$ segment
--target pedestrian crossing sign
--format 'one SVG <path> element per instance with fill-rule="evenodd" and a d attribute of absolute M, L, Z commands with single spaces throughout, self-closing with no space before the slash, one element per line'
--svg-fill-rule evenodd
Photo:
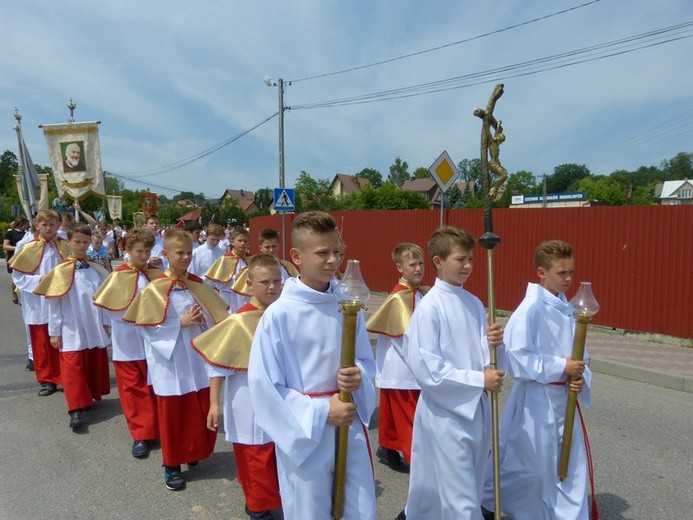
<path fill-rule="evenodd" d="M 295 211 L 295 190 L 287 188 L 274 188 L 274 211 L 280 211 L 291 212 Z"/>

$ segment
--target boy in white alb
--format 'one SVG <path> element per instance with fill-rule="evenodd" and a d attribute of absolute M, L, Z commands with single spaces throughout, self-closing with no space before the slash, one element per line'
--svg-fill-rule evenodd
<path fill-rule="evenodd" d="M 264 253 L 269 254 L 277 258 L 280 266 L 282 282 L 286 281 L 290 277 L 297 277 L 299 273 L 295 266 L 289 260 L 283 260 L 278 258 L 279 248 L 279 235 L 277 231 L 270 228 L 266 228 L 261 231 L 258 236 L 260 247 L 259 246 L 260 253 Z M 249 302 L 253 292 L 247 283 L 249 270 L 245 269 L 240 272 L 231 288 L 237 295 L 239 302 L 244 304 Z"/>
<path fill-rule="evenodd" d="M 28 241 L 22 245 L 23 239 L 19 242 L 15 253 L 10 261 L 9 266 L 12 270 L 12 280 L 21 292 L 23 317 L 28 327 L 33 356 L 36 379 L 41 386 L 38 396 L 47 396 L 53 394 L 61 383 L 60 374 L 60 356 L 58 351 L 51 347 L 48 331 L 49 311 L 48 300 L 33 293 L 41 278 L 62 261 L 70 255 L 71 250 L 66 241 L 56 236 L 58 229 L 58 213 L 48 210 L 40 210 L 36 216 L 34 222 L 36 229 L 35 238 L 30 238 L 30 233 L 25 237 Z"/>
<path fill-rule="evenodd" d="M 330 519 L 335 456 L 335 437 L 338 425 L 348 427 L 348 447 L 343 519 L 348 520 L 371 520 L 375 518 L 375 487 L 366 427 L 375 406 L 373 379 L 375 366 L 362 315 L 358 318 L 356 338 L 356 366 L 340 368 L 340 354 L 342 319 L 331 282 L 341 260 L 341 250 L 335 220 L 324 212 L 307 212 L 297 216 L 293 223 L 291 258 L 300 270 L 300 278 L 288 278 L 279 299 L 266 310 L 257 327 L 251 350 L 248 375 L 251 399 L 258 424 L 275 443 L 281 495 L 286 520 Z M 339 390 L 353 392 L 353 403 L 344 403 L 339 400 Z"/>
<path fill-rule="evenodd" d="M 376 454 L 381 462 L 397 472 L 409 473 L 413 424 L 416 405 L 420 392 L 420 387 L 402 357 L 402 346 L 403 336 L 416 306 L 423 296 L 431 288 L 419 286 L 424 274 L 424 253 L 421 247 L 412 243 L 401 243 L 392 251 L 392 258 L 401 277 L 379 309 L 371 316 L 366 325 L 369 332 L 377 334 L 376 369 L 375 385 L 380 388 L 380 400 L 378 429 L 379 445 Z"/>
<path fill-rule="evenodd" d="M 148 441 L 159 438 L 155 397 L 148 382 L 148 374 L 143 341 L 134 324 L 123 321 L 122 317 L 137 295 L 150 282 L 164 272 L 147 264 L 154 242 L 154 235 L 148 229 L 134 228 L 127 234 L 125 248 L 129 259 L 112 272 L 94 296 L 94 304 L 106 311 L 111 320 L 112 357 L 120 401 L 129 431 L 133 439 L 132 455 L 137 458 L 146 458 L 150 450 Z"/>
<path fill-rule="evenodd" d="M 188 233 L 176 227 L 166 231 L 163 253 L 170 267 L 160 276 L 147 285 L 132 303 L 123 317 L 124 321 L 136 324 L 143 338 L 149 373 L 156 398 L 160 438 L 164 467 L 164 480 L 167 488 L 176 491 L 185 489 L 186 483 L 181 471 L 181 464 L 196 465 L 199 460 L 209 457 L 214 450 L 216 433 L 206 429 L 206 419 L 209 408 L 209 382 L 204 362 L 190 347 L 190 341 L 212 324 L 227 318 L 227 306 L 214 290 L 197 277 L 187 272 L 192 256 L 192 239 Z"/>
<path fill-rule="evenodd" d="M 75 431 L 82 428 L 84 421 L 81 412 L 91 407 L 94 401 L 100 401 L 102 396 L 110 393 L 110 380 L 107 347 L 111 342 L 106 332 L 110 332 L 110 320 L 101 310 L 92 304 L 92 297 L 109 273 L 97 263 L 89 261 L 86 252 L 91 242 L 91 228 L 85 224 L 74 224 L 68 231 L 68 240 L 73 255 L 59 264 L 41 280 L 33 292 L 38 295 L 45 296 L 49 305 L 49 318 L 48 329 L 51 346 L 59 352 L 61 377 L 70 418 L 69 426 Z"/>
<path fill-rule="evenodd" d="M 217 224 L 209 224 L 206 229 L 206 241 L 198 247 L 193 249 L 193 258 L 188 271 L 202 278 L 205 274 L 218 258 L 225 254 L 225 250 L 219 246 L 219 242 L 224 236 L 223 228 Z"/>
<path fill-rule="evenodd" d="M 568 476 L 560 482 L 557 471 L 565 418 L 568 390 L 579 392 L 579 404 L 588 408 L 591 401 L 591 373 L 584 361 L 571 359 L 575 323 L 573 309 L 564 296 L 572 281 L 575 266 L 571 245 L 559 240 L 550 240 L 539 245 L 535 253 L 535 267 L 540 283 L 529 283 L 524 300 L 512 315 L 505 328 L 505 342 L 511 371 L 515 381 L 500 421 L 501 503 L 503 511 L 515 520 L 585 520 L 598 517 L 593 487 L 592 512 L 589 507 L 587 492 L 588 475 L 592 478 L 581 420 L 574 423 Z M 487 478 L 484 494 L 484 508 L 493 512 L 493 478 Z"/>
<path fill-rule="evenodd" d="M 491 422 L 487 391 L 500 391 L 504 371 L 489 369 L 490 357 L 489 346 L 496 347 L 502 344 L 503 329 L 500 324 L 489 325 L 481 301 L 462 287 L 472 271 L 474 239 L 468 231 L 445 225 L 433 233 L 428 244 L 428 253 L 437 271 L 435 284 L 415 310 L 404 338 L 403 346 L 404 358 L 422 389 L 415 413 L 409 493 L 406 509 L 399 517 L 411 520 L 481 520 L 481 495 L 491 438 Z"/>
<path fill-rule="evenodd" d="M 234 312 L 250 299 L 243 300 L 239 295 L 231 289 L 240 273 L 247 267 L 247 250 L 249 239 L 249 233 L 240 227 L 235 229 L 232 233 L 231 251 L 219 257 L 204 275 L 205 282 L 211 285 L 227 303 L 230 308 L 230 312 Z"/>
<path fill-rule="evenodd" d="M 239 481 L 242 487 L 246 502 L 246 506 L 252 520 L 278 520 L 282 518 L 281 505 L 274 444 L 267 435 L 257 424 L 252 406 L 249 406 L 249 394 L 247 374 L 248 361 L 252 340 L 260 318 L 267 307 L 280 296 L 282 285 L 279 263 L 274 256 L 267 254 L 257 254 L 250 259 L 248 269 L 248 284 L 253 293 L 251 301 L 219 324 L 192 340 L 192 345 L 207 362 L 210 376 L 210 409 L 207 419 L 207 428 L 216 431 L 221 417 L 219 403 L 222 385 L 224 389 L 223 417 L 226 440 L 232 442 Z"/>

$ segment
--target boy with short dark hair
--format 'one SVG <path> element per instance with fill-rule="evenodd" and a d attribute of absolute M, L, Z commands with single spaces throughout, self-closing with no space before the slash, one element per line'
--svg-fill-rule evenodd
<path fill-rule="evenodd" d="M 229 304 L 230 312 L 234 312 L 246 302 L 241 299 L 238 294 L 231 289 L 240 273 L 247 267 L 247 250 L 249 239 L 249 233 L 241 227 L 238 227 L 233 230 L 231 244 L 232 250 L 219 257 L 211 266 L 204 275 L 205 280 L 214 288 L 218 291 L 219 295 Z"/>
<path fill-rule="evenodd" d="M 420 391 L 419 385 L 402 357 L 402 340 L 415 308 L 423 296 L 431 288 L 419 286 L 424 274 L 424 253 L 422 248 L 412 243 L 400 243 L 394 249 L 391 256 L 400 275 L 400 279 L 380 308 L 371 316 L 366 325 L 369 332 L 377 334 L 375 385 L 380 388 L 380 399 L 378 429 L 379 446 L 375 454 L 382 463 L 399 472 L 408 473 L 410 469 L 412 432 L 415 411 Z"/>
<path fill-rule="evenodd" d="M 480 300 L 462 287 L 472 272 L 474 239 L 470 232 L 451 226 L 443 226 L 433 233 L 428 244 L 428 253 L 437 272 L 435 284 L 415 310 L 404 337 L 403 348 L 404 357 L 421 388 L 414 421 L 410 482 L 406 513 L 407 519 L 476 519 L 481 517 L 481 495 L 491 438 L 491 422 L 487 391 L 500 391 L 504 371 L 488 369 L 490 359 L 489 346 L 496 347 L 502 344 L 503 327 L 499 324 L 490 325 Z"/>
<path fill-rule="evenodd" d="M 569 470 L 566 480 L 559 481 L 557 470 L 564 425 L 568 390 L 579 392 L 579 404 L 588 407 L 591 402 L 591 373 L 584 361 L 571 359 L 575 323 L 573 310 L 565 295 L 572 282 L 575 266 L 572 247 L 562 240 L 550 240 L 540 244 L 535 251 L 535 267 L 539 283 L 529 283 L 523 301 L 510 318 L 505 329 L 505 339 L 510 367 L 515 381 L 500 421 L 501 491 L 503 512 L 515 519 L 546 519 L 587 520 L 590 516 L 587 493 L 588 467 L 585 438 L 580 423 L 574 423 Z M 484 494 L 484 508 L 493 511 L 493 480 L 487 478 Z"/>
<path fill-rule="evenodd" d="M 226 252 L 219 246 L 219 242 L 224 236 L 223 228 L 217 224 L 209 224 L 206 228 L 206 237 L 205 242 L 193 250 L 193 258 L 190 267 L 188 271 L 202 278 L 215 261 Z"/>
<path fill-rule="evenodd" d="M 266 308 L 279 298 L 282 287 L 282 279 L 279 263 L 273 255 L 261 253 L 252 257 L 246 270 L 248 274 L 248 284 L 254 296 L 249 302 L 222 322 L 192 340 L 192 345 L 208 363 L 208 372 L 210 376 L 210 409 L 207 419 L 207 428 L 217 431 L 221 414 L 219 404 L 222 384 L 224 388 L 223 416 L 226 440 L 232 442 L 239 481 L 242 487 L 250 517 L 257 520 L 280 520 L 281 516 L 281 501 L 274 444 L 267 435 L 257 424 L 252 406 L 249 406 L 249 395 L 247 371 L 252 340 L 259 321 Z"/>
<path fill-rule="evenodd" d="M 164 466 L 164 480 L 167 488 L 176 491 L 185 489 L 186 483 L 181 471 L 181 464 L 196 465 L 199 460 L 209 457 L 214 449 L 217 434 L 206 429 L 206 418 L 209 408 L 209 381 L 203 360 L 190 347 L 191 339 L 205 330 L 209 325 L 222 321 L 227 315 L 227 307 L 218 294 L 198 277 L 187 272 L 192 258 L 192 239 L 188 233 L 178 227 L 166 230 L 162 253 L 169 263 L 169 268 L 140 292 L 123 317 L 124 321 L 134 323 L 143 337 L 149 372 L 156 397 L 160 439 Z"/>
<path fill-rule="evenodd" d="M 283 282 L 290 277 L 294 277 L 300 275 L 295 266 L 289 260 L 278 259 L 279 247 L 279 235 L 276 230 L 269 228 L 265 228 L 258 235 L 260 253 L 270 254 L 278 260 L 280 267 L 282 280 Z M 247 282 L 248 280 L 248 272 L 246 268 L 238 274 L 231 290 L 237 294 L 240 302 L 244 304 L 248 302 L 252 296 L 252 290 Z"/>
<path fill-rule="evenodd" d="M 123 321 L 123 316 L 137 295 L 154 279 L 161 275 L 162 271 L 153 267 L 147 263 L 154 243 L 154 235 L 149 229 L 135 228 L 127 232 L 125 248 L 129 259 L 113 271 L 94 295 L 94 304 L 107 312 L 111 320 L 112 356 L 119 396 L 128 429 L 133 439 L 131 454 L 136 458 L 146 458 L 150 450 L 149 441 L 159 438 L 157 421 L 156 400 L 148 381 L 148 373 L 143 341 L 134 324 Z"/>
<path fill-rule="evenodd" d="M 56 236 L 58 229 L 58 214 L 50 210 L 42 210 L 37 213 L 34 223 L 36 228 L 35 238 L 23 245 L 10 261 L 9 267 L 13 269 L 12 276 L 13 282 L 22 292 L 22 300 L 23 316 L 28 327 L 32 347 L 36 379 L 41 386 L 38 396 L 48 396 L 55 392 L 60 381 L 60 359 L 59 352 L 51 347 L 48 331 L 49 313 L 49 305 L 45 298 L 33 293 L 41 278 L 72 253 L 66 241 Z"/>
<path fill-rule="evenodd" d="M 69 426 L 74 431 L 80 430 L 85 423 L 81 412 L 91 407 L 94 401 L 100 401 L 102 396 L 110 393 L 110 382 L 107 347 L 111 343 L 108 334 L 110 321 L 99 308 L 93 306 L 91 298 L 109 273 L 97 263 L 89 261 L 86 253 L 91 241 L 91 228 L 85 224 L 74 224 L 68 231 L 68 242 L 72 250 L 72 255 L 52 269 L 38 284 L 33 293 L 46 297 L 49 305 L 49 322 L 48 327 L 51 346 L 59 352 L 61 377 L 70 418 Z"/>
<path fill-rule="evenodd" d="M 334 219 L 324 212 L 307 212 L 297 216 L 293 223 L 291 259 L 300 269 L 300 278 L 288 278 L 278 300 L 266 310 L 256 331 L 251 350 L 248 375 L 251 399 L 258 424 L 275 443 L 281 495 L 284 513 L 287 519 L 330 518 L 335 451 L 335 436 L 338 426 L 348 426 L 348 456 L 343 519 L 375 519 L 375 487 L 366 427 L 375 406 L 373 379 L 375 365 L 362 314 L 358 319 L 356 338 L 356 367 L 340 367 L 340 354 L 342 319 L 332 283 L 341 255 L 339 237 Z M 339 390 L 353 392 L 353 402 L 345 403 L 339 400 Z"/>

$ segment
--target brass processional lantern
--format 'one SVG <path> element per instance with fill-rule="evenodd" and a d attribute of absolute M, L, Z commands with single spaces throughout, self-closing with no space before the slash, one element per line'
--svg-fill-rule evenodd
<path fill-rule="evenodd" d="M 569 302 L 573 308 L 576 321 L 573 346 L 571 357 L 574 360 L 583 360 L 584 356 L 587 327 L 592 318 L 599 310 L 599 304 L 593 294 L 591 282 L 581 282 L 579 290 Z M 558 467 L 558 476 L 561 481 L 565 480 L 568 468 L 578 394 L 574 391 L 569 391 L 568 396 L 562 442 Z"/>
<path fill-rule="evenodd" d="M 340 366 L 345 367 L 355 367 L 355 348 L 358 313 L 363 309 L 370 296 L 370 291 L 364 281 L 361 273 L 359 260 L 348 260 L 346 269 L 342 279 L 335 288 L 335 292 L 343 318 Z M 343 515 L 347 457 L 349 426 L 340 426 L 337 430 L 332 505 L 332 517 L 336 520 L 341 519 Z M 339 391 L 339 399 L 343 402 L 352 402 L 352 392 Z"/>

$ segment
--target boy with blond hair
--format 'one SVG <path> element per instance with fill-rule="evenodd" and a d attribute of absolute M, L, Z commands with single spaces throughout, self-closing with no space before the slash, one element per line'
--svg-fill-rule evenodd
<path fill-rule="evenodd" d="M 232 231 L 231 238 L 231 250 L 220 257 L 214 262 L 204 275 L 205 281 L 211 285 L 227 303 L 230 308 L 230 312 L 234 312 L 246 302 L 241 299 L 238 294 L 231 289 L 240 273 L 247 267 L 247 249 L 249 241 L 249 233 L 241 227 L 237 227 Z"/>
<path fill-rule="evenodd" d="M 193 249 L 193 256 L 189 271 L 199 277 L 203 277 L 215 261 L 225 253 L 225 250 L 219 246 L 219 242 L 224 236 L 223 228 L 217 224 L 209 224 L 206 228 L 206 237 L 205 242 L 198 247 Z"/>
<path fill-rule="evenodd" d="M 134 228 L 127 234 L 125 246 L 128 259 L 111 273 L 94 296 L 94 305 L 103 308 L 108 314 L 111 320 L 112 355 L 119 398 L 128 429 L 133 439 L 131 454 L 136 458 L 146 458 L 150 452 L 149 441 L 159 438 L 157 422 L 156 400 L 148 381 L 148 373 L 143 341 L 134 324 L 123 321 L 123 316 L 137 295 L 154 279 L 163 273 L 147 263 L 154 243 L 154 235 L 150 230 L 142 228 Z"/>
<path fill-rule="evenodd" d="M 488 369 L 490 361 L 489 347 L 502 345 L 503 329 L 500 324 L 490 325 L 480 300 L 462 287 L 472 272 L 475 240 L 469 232 L 452 226 L 443 226 L 433 233 L 428 244 L 428 253 L 437 272 L 435 284 L 415 310 L 404 337 L 403 348 L 404 358 L 421 388 L 414 421 L 409 494 L 406 509 L 398 517 L 413 520 L 481 519 L 481 495 L 490 443 L 491 422 L 487 391 L 500 391 L 504 371 Z"/>
<path fill-rule="evenodd" d="M 190 347 L 190 341 L 214 323 L 218 323 L 227 317 L 227 306 L 215 291 L 196 276 L 187 272 L 192 258 L 192 237 L 179 227 L 166 230 L 162 252 L 170 267 L 142 290 L 123 316 L 123 320 L 135 324 L 143 338 L 150 377 L 157 402 L 159 430 L 163 460 L 165 485 L 170 490 L 179 491 L 187 486 L 181 471 L 181 464 L 196 465 L 199 460 L 209 457 L 214 450 L 216 433 L 206 429 L 206 419 L 209 408 L 209 381 L 203 360 Z"/>
<path fill-rule="evenodd" d="M 91 298 L 108 275 L 107 271 L 97 263 L 89 261 L 86 253 L 91 241 L 91 228 L 85 224 L 74 224 L 68 231 L 68 242 L 72 250 L 72 255 L 59 264 L 43 277 L 33 293 L 46 297 L 49 305 L 49 322 L 48 327 L 51 346 L 59 353 L 61 378 L 70 418 L 69 426 L 74 431 L 80 430 L 84 424 L 83 411 L 90 408 L 94 401 L 100 401 L 102 396 L 110 393 L 110 380 L 107 347 L 109 343 L 110 321 L 99 308 L 92 306 Z"/>
<path fill-rule="evenodd" d="M 423 296 L 431 288 L 419 286 L 424 274 L 424 253 L 421 247 L 412 243 L 401 243 L 396 246 L 391 255 L 400 278 L 382 305 L 371 317 L 366 324 L 368 331 L 377 335 L 375 385 L 380 388 L 380 398 L 378 432 L 379 446 L 376 452 L 378 459 L 393 470 L 408 474 L 411 457 L 411 445 L 414 415 L 420 391 L 420 387 L 402 357 L 402 340 L 415 308 Z"/>
<path fill-rule="evenodd" d="M 279 263 L 273 255 L 261 253 L 252 257 L 246 270 L 248 274 L 248 284 L 254 295 L 249 302 L 219 324 L 192 340 L 192 345 L 202 356 L 208 364 L 208 372 L 210 376 L 210 409 L 207 419 L 207 428 L 217 431 L 221 416 L 219 403 L 222 385 L 224 389 L 223 417 L 227 441 L 232 441 L 239 483 L 242 487 L 250 517 L 257 520 L 280 520 L 281 516 L 281 504 L 274 444 L 267 435 L 257 424 L 252 406 L 248 406 L 249 394 L 247 373 L 251 344 L 260 318 L 268 306 L 275 302 L 281 293 L 282 281 Z"/>
<path fill-rule="evenodd" d="M 86 252 L 89 259 L 97 263 L 103 267 L 110 273 L 112 270 L 112 266 L 108 249 L 106 245 L 104 245 L 103 237 L 100 232 L 92 232 L 90 245 Z"/>
<path fill-rule="evenodd" d="M 590 516 L 587 489 L 588 475 L 593 480 L 589 467 L 587 450 L 588 442 L 578 421 L 574 425 L 570 458 L 570 472 L 562 482 L 557 475 L 558 460 L 563 433 L 568 390 L 579 392 L 579 404 L 589 407 L 591 400 L 591 372 L 582 359 L 571 359 L 575 323 L 573 310 L 565 295 L 572 282 L 575 268 L 572 247 L 562 240 L 550 240 L 540 244 L 535 251 L 535 270 L 540 283 L 528 283 L 525 298 L 506 324 L 505 335 L 509 365 L 515 382 L 500 421 L 501 494 L 503 512 L 517 520 L 538 519 L 587 520 Z M 484 494 L 484 506 L 489 512 L 493 511 L 493 480 L 487 478 Z M 597 518 L 593 487 L 592 518 Z"/>
<path fill-rule="evenodd" d="M 23 315 L 29 330 L 30 342 L 32 347 L 36 379 L 41 386 L 38 396 L 47 396 L 53 394 L 60 383 L 60 359 L 59 352 L 51 346 L 48 330 L 49 314 L 49 306 L 45 298 L 33 293 L 41 278 L 72 253 L 66 241 L 56 236 L 58 229 L 58 214 L 50 210 L 42 210 L 37 213 L 34 223 L 36 230 L 35 238 L 23 245 L 12 258 L 9 265 L 12 270 L 12 280 L 22 292 Z"/>
<path fill-rule="evenodd" d="M 358 317 L 355 351 L 355 367 L 340 367 L 340 353 L 342 321 L 332 281 L 341 259 L 339 236 L 334 218 L 323 212 L 307 212 L 297 216 L 293 223 L 291 259 L 300 269 L 300 278 L 288 278 L 278 300 L 266 310 L 257 328 L 251 349 L 248 376 L 251 400 L 258 424 L 275 443 L 281 495 L 286 520 L 322 519 L 330 517 L 335 451 L 335 436 L 338 426 L 348 427 L 348 456 L 344 497 L 344 520 L 371 520 L 375 518 L 375 487 L 366 427 L 375 406 L 373 379 L 375 365 L 362 314 Z M 345 403 L 339 400 L 338 391 L 353 392 L 353 402 Z"/>

